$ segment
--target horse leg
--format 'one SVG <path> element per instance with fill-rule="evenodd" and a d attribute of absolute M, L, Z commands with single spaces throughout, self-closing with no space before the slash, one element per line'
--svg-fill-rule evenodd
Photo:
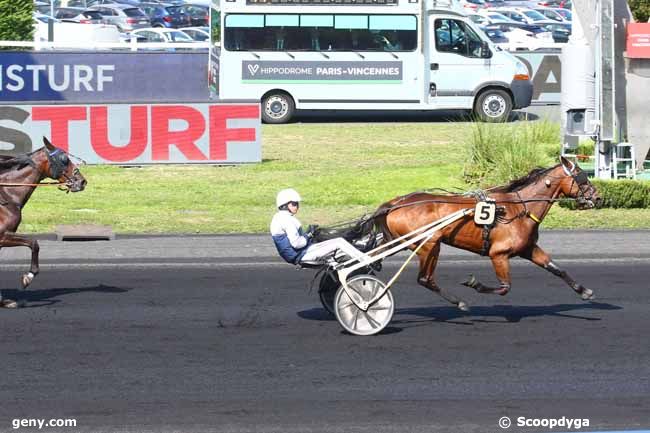
<path fill-rule="evenodd" d="M 500 287 L 496 288 L 487 286 L 478 281 L 474 275 L 470 275 L 470 278 L 461 284 L 474 289 L 478 292 L 486 294 L 497 294 L 503 296 L 507 294 L 511 287 L 511 282 L 509 261 L 509 257 L 504 254 L 499 254 L 491 257 L 492 264 L 496 274 L 497 278 L 500 282 Z"/>
<path fill-rule="evenodd" d="M 434 274 L 438 259 L 440 250 L 440 241 L 435 239 L 432 247 L 424 246 L 420 252 L 420 269 L 418 277 L 418 282 L 419 284 L 436 293 L 449 302 L 455 305 L 462 311 L 469 311 L 469 307 L 468 304 L 443 288 L 439 287 L 434 280 Z"/>
<path fill-rule="evenodd" d="M 555 275 L 559 277 L 573 289 L 576 293 L 580 295 L 583 300 L 591 300 L 595 299 L 594 292 L 578 283 L 569 276 L 568 273 L 559 267 L 553 262 L 548 254 L 537 245 L 535 245 L 530 249 L 520 256 L 525 258 Z"/>
<path fill-rule="evenodd" d="M 22 275 L 21 282 L 22 288 L 24 289 L 28 287 L 39 272 L 39 253 L 40 247 L 37 240 L 25 238 L 12 233 L 4 233 L 0 239 L 0 247 L 11 247 L 22 246 L 30 248 L 32 253 L 30 271 Z"/>

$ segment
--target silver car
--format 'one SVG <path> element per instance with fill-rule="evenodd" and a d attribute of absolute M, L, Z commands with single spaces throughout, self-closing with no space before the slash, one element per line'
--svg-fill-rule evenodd
<path fill-rule="evenodd" d="M 130 32 L 136 29 L 150 27 L 151 24 L 149 19 L 145 13 L 139 8 L 125 4 L 106 4 L 99 6 L 94 6 L 88 9 L 97 11 L 104 17 L 104 23 L 115 25 L 120 32 Z"/>
<path fill-rule="evenodd" d="M 74 22 L 82 24 L 102 24 L 103 20 L 101 15 L 94 10 L 76 7 L 61 7 L 55 9 L 55 16 L 53 17 L 65 22 Z"/>

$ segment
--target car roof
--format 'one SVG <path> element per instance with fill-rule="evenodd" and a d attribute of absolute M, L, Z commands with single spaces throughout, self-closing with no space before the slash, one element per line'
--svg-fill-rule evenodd
<path fill-rule="evenodd" d="M 107 3 L 109 4 L 96 5 L 92 7 L 94 8 L 101 7 L 105 8 L 116 9 L 122 9 L 120 10 L 129 9 L 137 9 L 138 7 L 134 5 L 117 3 Z"/>

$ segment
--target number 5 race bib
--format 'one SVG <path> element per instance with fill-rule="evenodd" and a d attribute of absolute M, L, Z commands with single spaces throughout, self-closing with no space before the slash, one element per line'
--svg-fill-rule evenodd
<path fill-rule="evenodd" d="M 480 225 L 488 225 L 493 224 L 495 219 L 496 213 L 496 203 L 493 201 L 479 201 L 476 205 L 474 215 L 474 220 L 475 224 Z"/>

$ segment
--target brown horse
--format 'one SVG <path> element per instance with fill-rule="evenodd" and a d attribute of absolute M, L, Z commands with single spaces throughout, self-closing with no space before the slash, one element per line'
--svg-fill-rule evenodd
<path fill-rule="evenodd" d="M 495 288 L 484 285 L 473 276 L 463 284 L 474 289 L 480 293 L 506 295 L 510 289 L 511 283 L 509 259 L 516 256 L 525 258 L 561 278 L 585 300 L 594 299 L 593 292 L 579 284 L 553 262 L 548 254 L 537 245 L 539 226 L 556 199 L 562 197 L 575 198 L 579 208 L 591 208 L 601 200 L 584 172 L 575 164 L 561 156 L 561 163 L 551 168 L 533 170 L 526 176 L 513 181 L 507 185 L 490 189 L 487 195 L 496 202 L 498 217 L 493 226 L 485 228 L 476 224 L 471 216 L 460 220 L 435 233 L 417 253 L 420 261 L 418 283 L 435 292 L 464 311 L 468 310 L 468 304 L 437 285 L 433 278 L 439 255 L 441 242 L 462 249 L 489 256 L 500 284 Z M 374 216 L 375 225 L 383 234 L 386 240 L 397 238 L 438 219 L 464 208 L 474 208 L 478 198 L 459 195 L 434 195 L 426 193 L 415 193 L 398 197 L 380 206 Z"/>
<path fill-rule="evenodd" d="M 21 285 L 24 290 L 39 272 L 38 256 L 39 252 L 39 245 L 37 241 L 15 234 L 22 219 L 22 210 L 37 186 L 46 178 L 56 179 L 62 189 L 73 192 L 82 191 L 85 187 L 86 181 L 75 164 L 71 162 L 67 153 L 53 146 L 48 140 L 44 138 L 44 147 L 29 154 L 12 157 L 0 157 L 0 248 L 22 246 L 30 248 L 32 253 L 30 271 L 22 276 Z M 19 305 L 13 300 L 3 299 L 0 293 L 0 307 L 15 308 Z"/>

